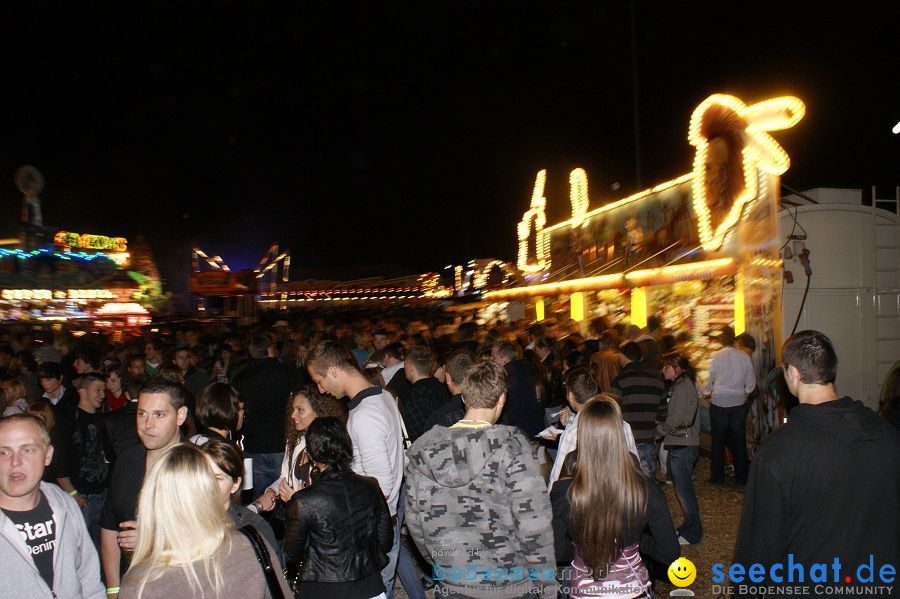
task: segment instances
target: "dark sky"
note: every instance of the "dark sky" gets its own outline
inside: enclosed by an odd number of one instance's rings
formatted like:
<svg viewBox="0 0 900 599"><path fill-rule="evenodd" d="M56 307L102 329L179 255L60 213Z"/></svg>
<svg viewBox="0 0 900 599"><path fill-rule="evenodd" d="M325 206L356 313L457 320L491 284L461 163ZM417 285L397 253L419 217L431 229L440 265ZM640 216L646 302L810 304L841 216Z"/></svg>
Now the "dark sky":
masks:
<svg viewBox="0 0 900 599"><path fill-rule="evenodd" d="M592 208L637 190L630 4L626 2L428 2L412 3L202 3L204 11L159 2L141 14L127 3L64 14L48 3L40 13L6 15L3 38L4 116L0 137L0 219L10 227L18 216L20 197L11 180L19 164L35 164L47 179L42 199L45 223L79 232L146 237L156 252L167 282L177 289L189 269L189 242L222 256L233 268L252 267L272 241L291 249L295 267L346 267L347 274L434 270L475 257L515 258L515 224L527 208L536 170L547 168L550 223L568 214L568 172L577 165L588 170ZM795 189L829 186L863 187L900 185L900 138L889 131L900 118L900 58L896 17L878 3L845 3L838 14L816 5L814 12L777 4L742 4L739 14L715 1L636 2L635 13L641 177L646 188L689 171L693 155L685 137L691 112L710 92L729 92L751 103L788 92L806 101L807 115L795 129L774 133L794 162L782 181Z"/></svg>

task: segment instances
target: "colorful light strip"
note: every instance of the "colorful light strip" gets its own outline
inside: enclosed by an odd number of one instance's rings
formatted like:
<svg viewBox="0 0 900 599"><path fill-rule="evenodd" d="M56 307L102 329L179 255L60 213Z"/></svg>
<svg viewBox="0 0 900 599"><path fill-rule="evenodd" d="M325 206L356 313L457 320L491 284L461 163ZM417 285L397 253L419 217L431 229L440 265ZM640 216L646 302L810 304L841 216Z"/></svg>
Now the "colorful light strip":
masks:
<svg viewBox="0 0 900 599"><path fill-rule="evenodd" d="M90 254L82 252L66 252L62 253L43 248L38 250L26 251L18 249L11 250L0 248L0 256L13 256L19 259L27 260L42 255L50 255L65 260L69 260L76 258L88 262L98 259L106 259L115 261L107 254L100 253Z"/></svg>

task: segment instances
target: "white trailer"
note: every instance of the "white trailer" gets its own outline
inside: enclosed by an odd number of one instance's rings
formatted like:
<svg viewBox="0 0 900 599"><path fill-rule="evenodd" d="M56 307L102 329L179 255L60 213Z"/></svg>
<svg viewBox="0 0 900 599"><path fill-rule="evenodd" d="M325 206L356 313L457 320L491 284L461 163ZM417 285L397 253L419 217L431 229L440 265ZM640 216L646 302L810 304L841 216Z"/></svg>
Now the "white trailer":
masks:
<svg viewBox="0 0 900 599"><path fill-rule="evenodd" d="M873 187L873 206L863 206L861 189L816 188L799 195L784 196L779 214L779 237L781 241L785 275L782 297L782 335L787 339L797 322L796 330L815 329L824 333L833 341L838 357L837 391L860 401L877 410L879 389L892 365L900 358L900 209L900 186L895 191L896 197L888 200L876 200L876 191ZM804 249L808 250L812 274L804 303L807 278L800 256Z"/></svg>

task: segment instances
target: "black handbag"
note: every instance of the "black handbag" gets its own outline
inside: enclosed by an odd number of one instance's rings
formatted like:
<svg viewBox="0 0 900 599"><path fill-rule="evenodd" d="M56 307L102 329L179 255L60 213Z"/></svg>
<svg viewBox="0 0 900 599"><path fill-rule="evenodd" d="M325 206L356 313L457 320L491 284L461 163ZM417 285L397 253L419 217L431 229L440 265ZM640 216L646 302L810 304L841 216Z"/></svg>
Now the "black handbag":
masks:
<svg viewBox="0 0 900 599"><path fill-rule="evenodd" d="M269 553L264 543L256 529L251 525L245 525L238 530L247 537L253 547L257 560L260 564L263 570L270 594L273 599L286 599L278 580L276 571L272 564Z"/></svg>

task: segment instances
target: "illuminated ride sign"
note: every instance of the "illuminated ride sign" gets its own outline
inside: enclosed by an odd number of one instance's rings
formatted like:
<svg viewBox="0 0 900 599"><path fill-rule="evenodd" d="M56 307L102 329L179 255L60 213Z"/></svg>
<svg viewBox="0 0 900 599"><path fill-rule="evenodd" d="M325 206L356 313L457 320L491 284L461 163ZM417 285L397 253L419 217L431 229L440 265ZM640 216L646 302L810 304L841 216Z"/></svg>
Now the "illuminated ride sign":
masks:
<svg viewBox="0 0 900 599"><path fill-rule="evenodd" d="M540 285L488 293L487 297L550 293L547 281L558 281L551 291L574 290L578 284L605 289L621 281L650 280L648 274L672 276L672 270L648 269L654 259L665 266L686 256L710 264L709 260L736 255L733 247L723 248L755 203L778 192L768 188L770 176L782 175L791 164L788 155L767 132L793 127L805 114L804 104L796 97L781 97L748 106L733 96L716 94L703 101L692 114L688 140L696 149L693 172L589 212L587 176L582 168L570 172L571 219L546 227L546 169L537 173L531 203L518 225L518 269L534 278L539 275ZM708 269L679 265L679 278L701 277ZM600 265L601 276L589 277L586 265ZM735 269L716 262L715 272ZM643 268L639 276L628 276L635 268ZM533 254L528 250L534 238Z"/></svg>
<svg viewBox="0 0 900 599"><path fill-rule="evenodd" d="M96 250L105 252L122 253L127 251L127 239L122 237L110 237L99 235L74 233L66 231L58 231L54 237L54 243L59 246L65 248L75 248Z"/></svg>

